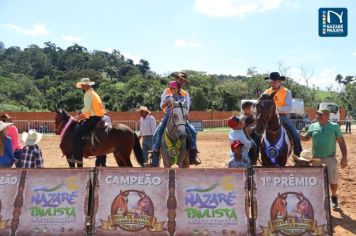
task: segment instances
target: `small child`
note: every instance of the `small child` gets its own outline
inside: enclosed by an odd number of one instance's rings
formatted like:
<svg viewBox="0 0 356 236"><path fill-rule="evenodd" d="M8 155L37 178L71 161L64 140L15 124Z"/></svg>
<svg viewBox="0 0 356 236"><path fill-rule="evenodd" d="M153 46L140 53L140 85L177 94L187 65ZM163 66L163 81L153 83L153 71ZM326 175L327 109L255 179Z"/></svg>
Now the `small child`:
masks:
<svg viewBox="0 0 356 236"><path fill-rule="evenodd" d="M236 160L235 156L235 152L238 152L238 150L232 149L230 151L230 162L233 167L249 167L250 165L249 151L252 145L252 142L246 136L245 131L244 133L245 121L245 117L241 117L231 116L228 121L228 125L231 129L231 130L229 134L230 144L233 144L235 140L244 145L241 148L241 159L237 160Z"/></svg>
<svg viewBox="0 0 356 236"><path fill-rule="evenodd" d="M43 162L42 153L38 145L41 140L43 135L37 132L33 129L31 129L27 132L23 132L22 135L22 141L23 141L25 145L22 150L21 156L20 163L21 168L43 168Z"/></svg>
<svg viewBox="0 0 356 236"><path fill-rule="evenodd" d="M244 145L240 141L236 140L234 140L231 144L231 150L234 156L234 159L230 160L228 164L229 169L230 168L234 168L241 167L241 164L240 164L242 160L242 153Z"/></svg>

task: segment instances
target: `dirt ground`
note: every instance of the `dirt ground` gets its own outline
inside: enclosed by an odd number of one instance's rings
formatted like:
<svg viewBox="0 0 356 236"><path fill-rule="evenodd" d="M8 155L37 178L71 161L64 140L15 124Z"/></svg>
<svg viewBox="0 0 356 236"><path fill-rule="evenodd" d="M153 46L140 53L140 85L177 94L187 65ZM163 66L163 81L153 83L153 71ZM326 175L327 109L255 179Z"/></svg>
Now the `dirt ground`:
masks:
<svg viewBox="0 0 356 236"><path fill-rule="evenodd" d="M339 191L339 201L341 209L336 211L332 210L332 223L334 231L334 235L338 235L342 236L347 235L356 235L356 161L355 157L356 151L356 134L344 134L348 149L348 156L349 164L348 168L340 170ZM198 134L198 147L200 151L199 157L202 161L202 165L198 168L224 168L226 165L229 158L229 150L228 131L215 131L217 132L206 131ZM59 146L59 136L45 136L40 145L43 153L45 167L58 168L67 167L67 164L61 153ZM107 160L107 166L117 166L113 156L110 154ZM89 159L84 162L85 167L94 167L95 163L95 159ZM302 144L304 148L311 148L311 141L308 142L303 142ZM338 161L342 156L338 147L337 155ZM135 166L138 166L134 159L135 159L132 155L131 159Z"/></svg>

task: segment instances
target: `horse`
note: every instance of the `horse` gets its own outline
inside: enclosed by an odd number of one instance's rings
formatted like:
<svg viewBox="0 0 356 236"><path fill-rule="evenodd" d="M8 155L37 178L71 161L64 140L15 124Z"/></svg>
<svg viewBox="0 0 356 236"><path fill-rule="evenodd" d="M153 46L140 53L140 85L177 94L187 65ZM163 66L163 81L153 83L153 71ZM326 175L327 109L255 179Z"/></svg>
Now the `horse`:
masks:
<svg viewBox="0 0 356 236"><path fill-rule="evenodd" d="M308 200L304 197L303 193L297 193L297 197L299 201L298 200L296 214L295 218L296 222L300 222L304 219L313 219L314 217L313 211Z"/></svg>
<svg viewBox="0 0 356 236"><path fill-rule="evenodd" d="M136 215L143 215L141 214L152 216L154 215L154 209L153 204L150 198L143 192L144 193L138 193L140 198L137 202L136 211Z"/></svg>
<svg viewBox="0 0 356 236"><path fill-rule="evenodd" d="M171 108L171 113L168 119L166 128L162 136L161 141L161 155L164 163L164 167L168 168L175 164L176 164L181 168L189 168L189 153L186 138L186 127L188 116L187 105L186 101L175 101L172 97L169 101L169 105Z"/></svg>
<svg viewBox="0 0 356 236"><path fill-rule="evenodd" d="M95 132L99 131L101 139L98 143L94 142L99 140L97 140L96 136L92 136L92 140L84 139L83 144L84 157L104 155L112 152L119 167L132 167L130 156L133 149L138 163L142 168L144 164L144 158L142 149L138 137L128 126L121 124L117 125L117 126L107 129L107 131L101 130L105 128L94 128ZM73 153L74 132L78 122L68 113L64 110L60 109L56 111L55 122L55 134L61 134L60 148L65 156L66 156L69 167L74 168L75 164L69 161ZM77 164L77 167L82 167L82 164Z"/></svg>
<svg viewBox="0 0 356 236"><path fill-rule="evenodd" d="M121 214L124 216L126 216L128 213L128 197L129 193L127 192L122 192L122 190L121 189L119 194L114 200L111 207L111 215Z"/></svg>
<svg viewBox="0 0 356 236"><path fill-rule="evenodd" d="M291 139L285 129L281 124L274 100L274 93L270 95L268 94L262 94L259 98L256 104L256 131L262 138L260 147L262 166L285 166L287 162L287 158L291 155L292 146Z"/></svg>
<svg viewBox="0 0 356 236"><path fill-rule="evenodd" d="M278 197L275 200L272 206L271 213L271 218L272 220L281 219L285 220L288 218L287 207L287 194L285 193L281 195L282 194L278 193Z"/></svg>

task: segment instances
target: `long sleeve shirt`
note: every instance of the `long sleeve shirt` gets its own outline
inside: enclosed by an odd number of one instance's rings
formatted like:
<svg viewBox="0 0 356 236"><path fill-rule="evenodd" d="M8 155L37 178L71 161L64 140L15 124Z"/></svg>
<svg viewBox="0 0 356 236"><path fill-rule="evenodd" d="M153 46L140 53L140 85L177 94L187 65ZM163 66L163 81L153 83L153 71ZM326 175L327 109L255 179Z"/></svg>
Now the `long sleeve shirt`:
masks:
<svg viewBox="0 0 356 236"><path fill-rule="evenodd" d="M2 156L0 156L0 165L9 165L11 166L14 160L14 154L13 154L11 138L7 137L6 138L4 148L4 155Z"/></svg>
<svg viewBox="0 0 356 236"><path fill-rule="evenodd" d="M279 113L289 113L291 111L292 107L292 94L290 90L288 90L286 95L285 102L286 105L282 107L281 106L278 110Z"/></svg>
<svg viewBox="0 0 356 236"><path fill-rule="evenodd" d="M12 146L12 148L13 152L18 149L22 149L22 146L19 140L18 133L18 128L17 130L16 126L12 125L8 128L6 135L11 138Z"/></svg>
<svg viewBox="0 0 356 236"><path fill-rule="evenodd" d="M156 122L155 118L151 115L147 115L146 118L141 117L140 122L140 129L139 136L152 136L154 133L156 129Z"/></svg>
<svg viewBox="0 0 356 236"><path fill-rule="evenodd" d="M21 167L24 168L43 168L43 162L42 153L38 146L39 145L27 145L22 149L21 158Z"/></svg>

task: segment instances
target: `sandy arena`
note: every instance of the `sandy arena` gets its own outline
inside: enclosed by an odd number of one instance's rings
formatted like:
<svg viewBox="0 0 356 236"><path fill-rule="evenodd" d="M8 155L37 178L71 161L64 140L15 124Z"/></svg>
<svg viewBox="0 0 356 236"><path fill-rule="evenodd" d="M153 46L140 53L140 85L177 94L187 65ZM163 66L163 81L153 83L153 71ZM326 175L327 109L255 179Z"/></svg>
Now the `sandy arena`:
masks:
<svg viewBox="0 0 356 236"><path fill-rule="evenodd" d="M356 235L356 161L354 157L356 153L356 135L352 134L344 134L348 150L348 157L349 165L347 169L340 170L339 193L339 202L341 209L336 211L331 210L332 214L332 224L334 231L334 235L344 236L347 235ZM198 168L224 168L226 165L229 158L228 154L229 150L228 131L217 131L215 132L207 131L198 133L198 147L201 153L199 154L202 164ZM61 158L62 154L59 148L59 136L47 135L44 138L40 144L43 154L44 160L44 164L46 168L59 168L68 167L65 158ZM107 161L107 166L117 166L114 157L110 154ZM94 167L95 163L95 159L85 160L84 167ZM311 141L308 142L303 142L302 144L304 148L311 148ZM342 156L338 147L337 155L338 161ZM135 166L138 166L133 156L130 157Z"/></svg>

